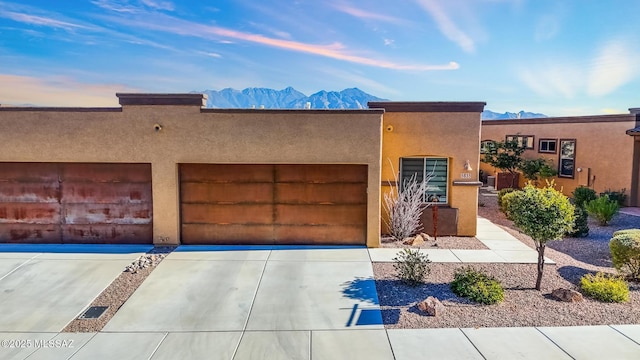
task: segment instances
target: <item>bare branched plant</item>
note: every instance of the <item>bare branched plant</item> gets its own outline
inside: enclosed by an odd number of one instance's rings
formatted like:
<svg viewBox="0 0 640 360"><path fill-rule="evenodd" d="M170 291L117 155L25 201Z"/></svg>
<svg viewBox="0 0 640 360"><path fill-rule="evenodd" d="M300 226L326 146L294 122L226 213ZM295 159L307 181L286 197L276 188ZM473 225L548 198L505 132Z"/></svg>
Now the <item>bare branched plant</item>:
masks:
<svg viewBox="0 0 640 360"><path fill-rule="evenodd" d="M432 173L427 175L424 180L419 183L415 174L410 178L405 180L401 187L398 181L398 177L394 170L395 186L389 182L391 190L384 194L384 198L383 207L387 215L384 219L392 237L396 240L403 240L418 233L422 228L420 222L420 218L425 207L424 199L428 185L429 180L433 177Z"/></svg>

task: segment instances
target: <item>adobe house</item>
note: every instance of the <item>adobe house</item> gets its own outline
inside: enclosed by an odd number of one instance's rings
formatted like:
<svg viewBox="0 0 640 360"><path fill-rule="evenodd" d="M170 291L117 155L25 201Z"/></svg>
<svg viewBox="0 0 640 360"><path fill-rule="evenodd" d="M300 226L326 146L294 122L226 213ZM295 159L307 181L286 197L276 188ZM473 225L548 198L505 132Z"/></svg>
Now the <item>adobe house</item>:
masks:
<svg viewBox="0 0 640 360"><path fill-rule="evenodd" d="M314 244L379 246L381 229L381 195L393 175L390 164L405 177L437 166L440 176L433 185L442 211L442 222L456 235L474 236L476 229L480 118L485 103L371 103L368 110L299 110L203 109L206 98L201 94L117 94L121 108L58 108L0 107L0 219L0 242L53 243L250 244Z"/></svg>
<svg viewBox="0 0 640 360"><path fill-rule="evenodd" d="M629 114L523 119L482 121L481 147L485 141L495 140L516 139L528 148L522 157L527 158L537 158L541 157L552 160L559 174L554 178L558 187L562 189L565 195L570 195L577 186L589 186L599 193L609 189L615 191L626 189L628 206L640 206L639 182L640 178L640 109L632 108ZM485 173L492 175L497 170L484 163L480 167ZM524 185L525 180L521 177L520 186Z"/></svg>

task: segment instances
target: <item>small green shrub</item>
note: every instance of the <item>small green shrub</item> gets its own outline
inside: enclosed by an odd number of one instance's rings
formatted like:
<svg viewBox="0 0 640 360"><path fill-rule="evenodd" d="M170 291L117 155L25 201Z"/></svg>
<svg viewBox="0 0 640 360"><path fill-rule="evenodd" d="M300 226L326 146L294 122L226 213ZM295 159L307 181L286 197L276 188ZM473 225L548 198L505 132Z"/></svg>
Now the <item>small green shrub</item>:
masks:
<svg viewBox="0 0 640 360"><path fill-rule="evenodd" d="M574 212L574 226L573 231L569 232L568 236L576 238L584 237L588 236L589 232L588 221L588 215L586 211L581 207L576 205Z"/></svg>
<svg viewBox="0 0 640 360"><path fill-rule="evenodd" d="M640 229L629 229L615 232L613 237L608 244L611 252L613 265L620 273L632 279L640 280Z"/></svg>
<svg viewBox="0 0 640 360"><path fill-rule="evenodd" d="M597 196L595 190L584 186L580 186L575 189L572 194L573 200L575 206L584 208L589 201L596 200Z"/></svg>
<svg viewBox="0 0 640 360"><path fill-rule="evenodd" d="M619 208L618 202L612 201L606 195L600 197L595 200L590 201L586 204L585 208L589 215L597 219L602 226L606 226L613 217L618 212Z"/></svg>
<svg viewBox="0 0 640 360"><path fill-rule="evenodd" d="M431 261L429 260L427 255L420 253L419 249L414 250L406 248L398 252L396 257L394 259L394 267L400 280L411 286L417 286L423 283L425 277L431 272L428 266Z"/></svg>
<svg viewBox="0 0 640 360"><path fill-rule="evenodd" d="M476 302L489 305L498 303L504 300L504 291L499 281L494 278L476 270L470 266L457 269L454 274L454 279L450 285L452 290L456 295L468 298Z"/></svg>
<svg viewBox="0 0 640 360"><path fill-rule="evenodd" d="M588 274L582 277L580 281L582 291L587 296L603 302L625 302L629 300L629 287L625 280L619 277L598 272L596 275Z"/></svg>
<svg viewBox="0 0 640 360"><path fill-rule="evenodd" d="M505 195L514 192L518 190L511 188L504 188L498 191L498 196L497 198L498 204L502 212L506 213L506 208L503 202L504 198Z"/></svg>
<svg viewBox="0 0 640 360"><path fill-rule="evenodd" d="M625 203L627 195L626 194L626 188L624 188L620 190L615 190L608 189L601 193L600 192L600 196L607 196L611 201L615 201L617 202L619 207L623 207Z"/></svg>

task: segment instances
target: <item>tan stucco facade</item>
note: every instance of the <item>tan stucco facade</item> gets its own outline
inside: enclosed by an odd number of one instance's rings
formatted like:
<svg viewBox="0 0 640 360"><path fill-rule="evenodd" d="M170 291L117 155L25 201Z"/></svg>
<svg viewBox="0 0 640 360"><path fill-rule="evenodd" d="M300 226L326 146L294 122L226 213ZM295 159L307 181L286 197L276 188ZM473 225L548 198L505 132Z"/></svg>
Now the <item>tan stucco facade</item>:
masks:
<svg viewBox="0 0 640 360"><path fill-rule="evenodd" d="M457 236L476 236L478 196L478 171L479 161L480 115L485 103L370 103L370 107L375 106L385 107L382 158L382 181L383 193L390 191L389 184L394 182L400 169L400 157L439 157L448 159L448 192L449 203L440 205L458 209ZM465 170L465 164L468 159L472 170ZM383 221L383 231L386 230Z"/></svg>
<svg viewBox="0 0 640 360"><path fill-rule="evenodd" d="M615 191L625 189L627 194L630 205L638 206L637 189L638 183L633 181L634 173L638 171L634 154L637 150L637 146L634 147L634 137L625 133L636 126L636 116L632 114L546 118L540 119L482 121L481 141L488 140L504 141L507 135L534 136L534 148L526 150L523 157L530 159L543 157L552 160L557 170L559 159L559 149L554 153L539 153L540 139L557 139L558 148L561 139L575 139L575 177L555 177L555 182L565 195L569 195L580 185L592 187L598 193L610 189ZM490 175L495 174L495 169L483 163L480 168ZM520 187L526 181L521 177Z"/></svg>
<svg viewBox="0 0 640 360"><path fill-rule="evenodd" d="M485 103L372 103L369 110L298 110L202 109L203 94L119 94L121 108L0 108L0 162L81 163L151 163L153 206L153 240L155 244L179 244L181 237L179 164L192 163L221 164L349 164L366 165L368 170L366 244L370 247L380 246L382 192L388 182L394 178L391 163L398 172L400 158L431 156L447 158L449 166L448 183L448 206L459 209L457 236L475 236L476 229L480 126L480 115ZM464 169L467 160L473 169Z"/></svg>
<svg viewBox="0 0 640 360"><path fill-rule="evenodd" d="M255 110L211 110L191 105L124 105L122 109L15 109L3 109L0 114L0 162L75 162L148 163L152 164L154 244L178 244L180 237L178 163L242 163L251 164L266 163L317 164L367 164L368 170L367 246L378 246L380 229L380 191L382 110L350 111L292 110L285 111ZM154 130L156 123L163 128L159 131Z"/></svg>

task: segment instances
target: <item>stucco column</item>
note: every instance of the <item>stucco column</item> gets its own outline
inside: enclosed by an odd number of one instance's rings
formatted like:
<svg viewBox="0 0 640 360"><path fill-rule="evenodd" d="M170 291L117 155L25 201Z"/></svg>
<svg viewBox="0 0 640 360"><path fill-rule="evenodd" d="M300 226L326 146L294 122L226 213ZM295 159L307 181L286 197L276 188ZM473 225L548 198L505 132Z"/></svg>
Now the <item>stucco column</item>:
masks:
<svg viewBox="0 0 640 360"><path fill-rule="evenodd" d="M178 166L173 159L162 159L152 163L153 209L153 236L155 245L178 245L180 241L179 194Z"/></svg>

